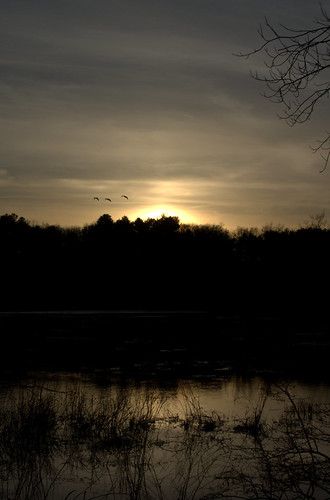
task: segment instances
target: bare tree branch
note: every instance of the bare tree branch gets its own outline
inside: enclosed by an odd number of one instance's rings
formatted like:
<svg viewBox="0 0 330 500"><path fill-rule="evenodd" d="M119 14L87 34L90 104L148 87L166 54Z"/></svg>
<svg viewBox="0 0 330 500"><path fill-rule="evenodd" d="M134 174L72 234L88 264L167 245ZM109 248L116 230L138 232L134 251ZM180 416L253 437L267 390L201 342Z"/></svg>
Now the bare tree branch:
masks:
<svg viewBox="0 0 330 500"><path fill-rule="evenodd" d="M317 104L322 100L329 98L330 92L330 35L330 18L321 5L321 18L314 20L314 25L307 29L295 29L280 25L279 30L272 26L266 18L263 26L260 26L258 32L262 39L261 46L247 53L236 55L247 57L260 53L264 53L266 57L264 61L266 72L262 74L258 72L251 73L253 78L265 84L266 89L263 96L271 101L283 106L281 117L291 126L308 121L313 113ZM330 157L330 134L316 146L312 148L313 152L319 152L324 162L324 166L319 172L323 172L326 168Z"/></svg>

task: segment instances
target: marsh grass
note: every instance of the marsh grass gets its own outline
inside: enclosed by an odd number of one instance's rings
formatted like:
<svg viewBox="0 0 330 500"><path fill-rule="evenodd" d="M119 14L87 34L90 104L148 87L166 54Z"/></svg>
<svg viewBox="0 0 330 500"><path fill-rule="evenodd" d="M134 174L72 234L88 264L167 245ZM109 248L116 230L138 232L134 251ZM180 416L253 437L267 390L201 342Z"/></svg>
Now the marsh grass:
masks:
<svg viewBox="0 0 330 500"><path fill-rule="evenodd" d="M266 423L266 419L264 415L265 411L266 404L271 393L269 386L267 389L260 391L259 397L255 405L247 410L247 416L239 423L234 426L234 432L240 433L247 434L251 436L256 440L262 439L265 435L267 426Z"/></svg>
<svg viewBox="0 0 330 500"><path fill-rule="evenodd" d="M133 397L128 388L121 388L119 392L108 397L88 397L81 389L68 395L65 401L61 419L67 439L72 443L83 443L99 450L107 450L113 448L122 448L139 442L145 432L150 430L155 423L164 401L162 397L152 391L147 390Z"/></svg>
<svg viewBox="0 0 330 500"><path fill-rule="evenodd" d="M43 478L48 476L52 470L52 463L59 446L57 433L58 429L58 419L54 397L38 387L32 387L21 393L16 397L8 399L6 405L1 408L0 443L0 453L1 459L0 466L1 488L0 492L3 498L39 498L46 487Z"/></svg>
<svg viewBox="0 0 330 500"><path fill-rule="evenodd" d="M268 423L265 416L265 408L270 392L261 393L259 401L241 421L230 422L216 412L205 413L196 394L189 388L181 394L179 412L170 411L162 391L145 386L137 389L124 387L95 395L87 392L81 387L63 391L35 384L18 391L9 392L0 412L0 498L8 500L44 499L91 500L95 498L145 500L149 499L176 500L223 498L260 499L329 499L330 455L330 408L297 401L289 387L275 387L271 393L284 402L284 409L277 420Z"/></svg>
<svg viewBox="0 0 330 500"><path fill-rule="evenodd" d="M50 394L45 394L43 390L38 388L33 388L27 392L22 393L19 397L10 403L1 415L1 450L7 452L9 458L16 460L20 459L21 453L26 454L27 452L32 456L38 453L48 455L56 440L55 437L58 423L54 398ZM16 446L19 442L20 446Z"/></svg>

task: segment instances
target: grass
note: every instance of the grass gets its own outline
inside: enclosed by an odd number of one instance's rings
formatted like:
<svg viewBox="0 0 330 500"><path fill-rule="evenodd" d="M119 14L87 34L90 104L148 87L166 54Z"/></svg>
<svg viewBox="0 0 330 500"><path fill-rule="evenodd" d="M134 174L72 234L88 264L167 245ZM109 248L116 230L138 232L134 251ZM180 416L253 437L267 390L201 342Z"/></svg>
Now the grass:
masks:
<svg viewBox="0 0 330 500"><path fill-rule="evenodd" d="M8 500L73 499L89 500L100 498L193 500L198 498L283 499L289 498L310 499L328 498L330 494L329 478L330 474L330 411L328 407L298 402L288 387L275 387L271 390L286 402L279 419L270 424L265 418L264 411L269 392L262 394L256 407L251 408L247 416L234 424L215 412L205 413L195 393L187 390L183 395L178 413L170 410L162 393L155 388L141 387L137 390L125 387L95 396L87 393L82 387L64 392L37 385L9 392L0 412L0 498Z"/></svg>

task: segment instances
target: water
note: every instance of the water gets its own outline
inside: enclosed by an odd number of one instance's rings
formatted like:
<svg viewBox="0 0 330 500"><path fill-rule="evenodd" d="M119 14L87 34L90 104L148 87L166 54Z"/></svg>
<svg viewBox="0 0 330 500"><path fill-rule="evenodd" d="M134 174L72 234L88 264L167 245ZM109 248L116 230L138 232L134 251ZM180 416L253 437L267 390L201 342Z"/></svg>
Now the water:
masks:
<svg viewBox="0 0 330 500"><path fill-rule="evenodd" d="M7 479L2 484L2 498L37 498L76 499L109 498L113 499L142 498L182 499L201 498L254 498L266 489L276 499L285 493L287 498L329 499L330 423L330 387L326 384L315 384L282 380L272 384L264 377L243 378L232 375L207 382L203 380L170 380L161 384L154 381L115 378L101 373L36 372L11 384L3 384L1 391L2 424L7 427L2 446L1 477ZM11 412L11 420L16 419L16 432L5 417ZM6 449L6 440L11 434L12 448ZM317 469L310 482L311 467ZM19 452L12 447L23 446Z"/></svg>
<svg viewBox="0 0 330 500"><path fill-rule="evenodd" d="M294 327L275 320L242 320L216 317L206 313L172 312L58 312L47 313L3 313L0 318L5 354L0 392L0 498L31 499L156 499L183 500L219 498L330 499L330 388L328 373L329 333L323 327L315 331L307 324Z"/></svg>

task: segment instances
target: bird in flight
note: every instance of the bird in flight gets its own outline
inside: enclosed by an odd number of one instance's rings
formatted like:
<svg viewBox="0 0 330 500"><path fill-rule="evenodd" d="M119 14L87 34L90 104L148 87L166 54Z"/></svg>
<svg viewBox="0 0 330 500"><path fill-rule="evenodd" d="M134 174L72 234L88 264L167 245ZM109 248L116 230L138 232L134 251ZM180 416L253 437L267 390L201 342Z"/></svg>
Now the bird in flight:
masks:
<svg viewBox="0 0 330 500"><path fill-rule="evenodd" d="M121 197L123 197L127 199L128 201L128 196L124 195L121 195Z"/></svg>
<svg viewBox="0 0 330 500"><path fill-rule="evenodd" d="M94 197L94 200L99 201L99 198L98 197Z"/></svg>
<svg viewBox="0 0 330 500"><path fill-rule="evenodd" d="M104 199L108 201L111 202L111 199L109 198L106 198Z"/></svg>

